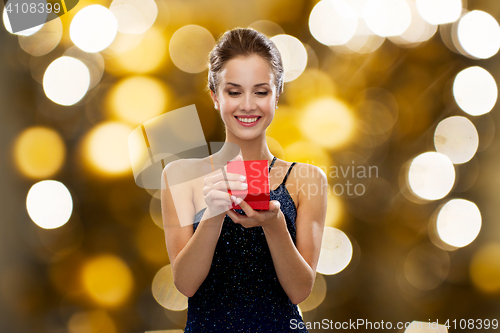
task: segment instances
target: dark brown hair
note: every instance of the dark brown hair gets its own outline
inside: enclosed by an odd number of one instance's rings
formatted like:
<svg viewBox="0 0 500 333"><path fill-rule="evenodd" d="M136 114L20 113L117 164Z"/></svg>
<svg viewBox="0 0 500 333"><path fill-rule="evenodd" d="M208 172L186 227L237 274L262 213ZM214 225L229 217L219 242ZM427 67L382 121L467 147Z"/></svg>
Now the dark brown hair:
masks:
<svg viewBox="0 0 500 333"><path fill-rule="evenodd" d="M216 95L220 80L220 73L226 62L238 56L243 56L258 55L268 62L274 76L274 82L276 87L277 99L279 98L280 94L283 90L284 78L284 72L281 55L275 44L267 37L263 34L252 28L234 28L223 33L220 37L215 46L209 55L209 65L207 90L212 90Z"/></svg>

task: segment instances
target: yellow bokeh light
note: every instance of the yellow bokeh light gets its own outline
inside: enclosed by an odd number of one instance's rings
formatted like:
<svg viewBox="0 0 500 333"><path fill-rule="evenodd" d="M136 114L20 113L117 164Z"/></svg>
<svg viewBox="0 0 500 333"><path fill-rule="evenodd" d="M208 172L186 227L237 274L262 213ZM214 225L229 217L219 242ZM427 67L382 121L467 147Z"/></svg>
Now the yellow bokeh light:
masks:
<svg viewBox="0 0 500 333"><path fill-rule="evenodd" d="M186 25L175 32L170 39L169 48L170 57L175 65L181 70L188 73L199 73L207 69L208 63L208 55L209 53L215 45L215 40L211 33L205 28L198 25Z"/></svg>
<svg viewBox="0 0 500 333"><path fill-rule="evenodd" d="M304 301L299 304L301 311L304 312L310 311L318 307L322 303L326 296L327 290L327 284L325 279L322 274L316 273L316 278L311 293Z"/></svg>
<svg viewBox="0 0 500 333"><path fill-rule="evenodd" d="M114 85L109 91L107 102L108 107L112 114L113 118L127 122L134 126L139 125L163 113L168 106L168 101L170 98L170 91L166 85L161 81L153 77L143 76L132 76L121 81Z"/></svg>
<svg viewBox="0 0 500 333"><path fill-rule="evenodd" d="M276 140L281 146L285 147L301 139L302 136L298 128L297 123L299 115L297 111L293 108L289 107L285 105L281 105L276 111L273 120L266 130L266 134L270 136Z"/></svg>
<svg viewBox="0 0 500 333"><path fill-rule="evenodd" d="M96 5L87 6L79 10L72 19L69 31L72 42L81 49L86 52L92 53L101 51L108 47L113 41L116 36L118 27L118 23L114 15L104 6L96 4Z"/></svg>
<svg viewBox="0 0 500 333"><path fill-rule="evenodd" d="M121 305L130 295L132 291L134 283L132 272L125 262L117 256L109 254L103 254L89 260L83 265L81 274L82 284L87 294L96 302L101 305L108 306L114 306Z"/></svg>
<svg viewBox="0 0 500 333"><path fill-rule="evenodd" d="M169 263L169 258L166 250L166 246L164 232L151 222L149 218L144 218L141 222L138 229L135 234L135 244L141 255L148 261L154 264L162 264L164 265ZM154 199L152 200L159 201L158 199Z"/></svg>
<svg viewBox="0 0 500 333"><path fill-rule="evenodd" d="M348 54L355 53L364 54L371 53L375 51L382 45L385 40L385 37L381 37L377 35L373 34L356 34L344 45L337 46L331 47L338 53L344 53Z"/></svg>
<svg viewBox="0 0 500 333"><path fill-rule="evenodd" d="M162 229L164 228L163 224L163 220L161 208L161 200L157 200L160 199L153 196L151 199L149 207L150 216L153 221L158 227Z"/></svg>
<svg viewBox="0 0 500 333"><path fill-rule="evenodd" d="M28 213L31 219L39 226L46 229L50 229L57 228L65 224L71 216L73 208L73 201L70 193L64 184L57 181L50 180L46 180L37 183L31 187L28 193L26 201L26 205Z"/></svg>
<svg viewBox="0 0 500 333"><path fill-rule="evenodd" d="M341 218L344 216L344 210L341 199L336 195L334 195L332 191L328 191L327 204L327 209L325 221L325 226L337 228L342 224Z"/></svg>
<svg viewBox="0 0 500 333"><path fill-rule="evenodd" d="M72 315L68 322L68 329L69 333L116 333L116 326L112 318L105 311L99 310L94 311L82 312L77 312Z"/></svg>
<svg viewBox="0 0 500 333"><path fill-rule="evenodd" d="M14 160L21 173L28 177L35 178L48 178L58 172L62 166L66 156L66 149L63 138L56 132L51 129L37 126L26 129L19 135L15 142L13 151L14 155Z"/></svg>
<svg viewBox="0 0 500 333"><path fill-rule="evenodd" d="M303 135L316 144L326 149L336 149L347 143L352 137L354 129L354 120L352 110L344 103L332 98L323 98L307 105L302 114L299 121L299 129Z"/></svg>
<svg viewBox="0 0 500 333"><path fill-rule="evenodd" d="M455 78L453 86L453 94L456 101L460 108L467 113L474 116L482 115L491 111L495 105L498 97L498 88L494 77L486 70L478 66L472 66L461 71Z"/></svg>
<svg viewBox="0 0 500 333"><path fill-rule="evenodd" d="M258 20L248 25L249 28L252 28L264 34L269 38L276 35L285 33L283 29L280 25L275 22L267 20Z"/></svg>
<svg viewBox="0 0 500 333"><path fill-rule="evenodd" d="M325 45L331 46L334 45L342 45L348 42L353 37L357 27L358 22L358 18L353 8L346 2L342 0L323 0L318 2L311 11L309 18L309 28L312 36L319 42Z"/></svg>
<svg viewBox="0 0 500 333"><path fill-rule="evenodd" d="M287 84L285 89L287 101L290 105L294 105L296 107L302 107L316 99L329 96L333 96L336 92L337 88L332 78L326 72L316 69L306 69L297 79ZM283 113L281 107L276 111L275 116Z"/></svg>
<svg viewBox="0 0 500 333"><path fill-rule="evenodd" d="M84 148L84 154L83 158L88 161L91 166L102 172L109 174L121 175L130 172L131 167L128 149L128 137L134 128L121 123L108 121L98 125L89 132L84 140L83 146Z"/></svg>
<svg viewBox="0 0 500 333"><path fill-rule="evenodd" d="M345 233L338 229L326 226L324 229L319 259L317 267L317 272L322 274L329 275L337 274L344 269L348 265L352 258L353 252L353 247L351 242Z"/></svg>
<svg viewBox="0 0 500 333"><path fill-rule="evenodd" d="M306 141L298 141L289 145L284 148L285 152L286 159L290 161L294 161L300 163L311 164L320 167L323 171L331 165L331 160L329 155L326 150L322 148L314 143Z"/></svg>
<svg viewBox="0 0 500 333"><path fill-rule="evenodd" d="M140 39L139 43L133 47L125 51L118 54L107 61L106 65L107 70L116 75L119 75L125 73L150 73L160 68L165 61L167 53L167 44L162 32L153 25L144 35L141 39L135 35L129 35L133 37L132 45L136 43L135 39Z"/></svg>
<svg viewBox="0 0 500 333"><path fill-rule="evenodd" d="M442 198L450 192L455 182L455 170L451 161L446 155L436 152L427 152L421 154L413 159L409 168L407 179L409 188L414 194L423 199L430 200L437 200Z"/></svg>
<svg viewBox="0 0 500 333"><path fill-rule="evenodd" d="M63 32L63 27L60 19L61 18L57 17L45 23L41 29L34 34L27 36L19 35L19 44L23 50L29 54L36 57L44 55L50 52L58 45L61 40Z"/></svg>
<svg viewBox="0 0 500 333"><path fill-rule="evenodd" d="M181 311L187 308L188 304L188 298L184 295L178 291L174 284L173 277L172 269L170 263L159 270L155 276L153 280L152 287L152 291L153 295L158 303L165 308L174 311Z"/></svg>
<svg viewBox="0 0 500 333"><path fill-rule="evenodd" d="M430 243L422 243L414 247L407 256L404 262L404 274L409 283L420 290L431 290L436 288L445 280L448 275L450 266L450 259L447 252L436 247Z"/></svg>
<svg viewBox="0 0 500 333"><path fill-rule="evenodd" d="M55 103L67 106L75 104L83 98L89 89L90 81L90 72L86 65L81 61L75 58L66 56L62 56L54 60L47 68L43 77L43 88L47 97Z"/></svg>
<svg viewBox="0 0 500 333"><path fill-rule="evenodd" d="M500 243L489 243L481 247L474 255L470 264L470 274L473 284L480 290L486 293L493 293L498 294L500 291Z"/></svg>

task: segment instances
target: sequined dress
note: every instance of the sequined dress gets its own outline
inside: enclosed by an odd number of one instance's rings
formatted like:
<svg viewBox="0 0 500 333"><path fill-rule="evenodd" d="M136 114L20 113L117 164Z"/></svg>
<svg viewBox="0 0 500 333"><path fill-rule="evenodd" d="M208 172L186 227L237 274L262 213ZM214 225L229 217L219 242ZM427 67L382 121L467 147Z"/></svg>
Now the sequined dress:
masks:
<svg viewBox="0 0 500 333"><path fill-rule="evenodd" d="M185 333L192 332L200 333L205 332L268 332L308 332L306 328L298 329L304 326L303 321L298 311L298 306L292 303L279 282L273 263L272 258L262 227L245 228L239 224L234 223L230 217L226 215L214 253L211 267L207 276L194 295L188 298L188 312ZM287 172L281 184L274 190L270 190L270 200L278 200L285 218L288 230L295 245L296 242L296 206L284 184L292 168L297 163L293 162ZM193 227L195 232L206 207L195 215ZM276 160L275 156L269 167L269 172ZM244 210L236 209L238 213L245 215Z"/></svg>

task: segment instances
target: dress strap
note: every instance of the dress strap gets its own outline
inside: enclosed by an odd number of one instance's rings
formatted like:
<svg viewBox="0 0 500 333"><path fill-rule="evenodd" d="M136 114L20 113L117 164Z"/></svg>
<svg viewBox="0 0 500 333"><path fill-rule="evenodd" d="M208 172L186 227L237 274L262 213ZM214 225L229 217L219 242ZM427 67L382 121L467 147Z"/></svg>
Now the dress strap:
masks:
<svg viewBox="0 0 500 333"><path fill-rule="evenodd" d="M212 171L215 171L214 166L212 155L210 155L210 159L211 163Z"/></svg>
<svg viewBox="0 0 500 333"><path fill-rule="evenodd" d="M282 184L286 184L285 183L290 172L293 167L296 163L297 162L293 162L289 168L282 182Z"/></svg>
<svg viewBox="0 0 500 333"><path fill-rule="evenodd" d="M275 162L277 158L275 157L274 157L269 167L268 173L269 172L270 172L271 169L274 164L274 162Z"/></svg>

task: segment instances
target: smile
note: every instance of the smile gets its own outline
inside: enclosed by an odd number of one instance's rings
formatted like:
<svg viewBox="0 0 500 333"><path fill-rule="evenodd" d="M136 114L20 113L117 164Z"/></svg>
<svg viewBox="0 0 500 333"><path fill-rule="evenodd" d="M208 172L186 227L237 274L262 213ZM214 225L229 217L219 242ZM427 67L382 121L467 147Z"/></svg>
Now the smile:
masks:
<svg viewBox="0 0 500 333"><path fill-rule="evenodd" d="M239 117L235 116L235 117L241 125L246 126L246 127L253 126L258 122L261 117L260 116L254 117Z"/></svg>

